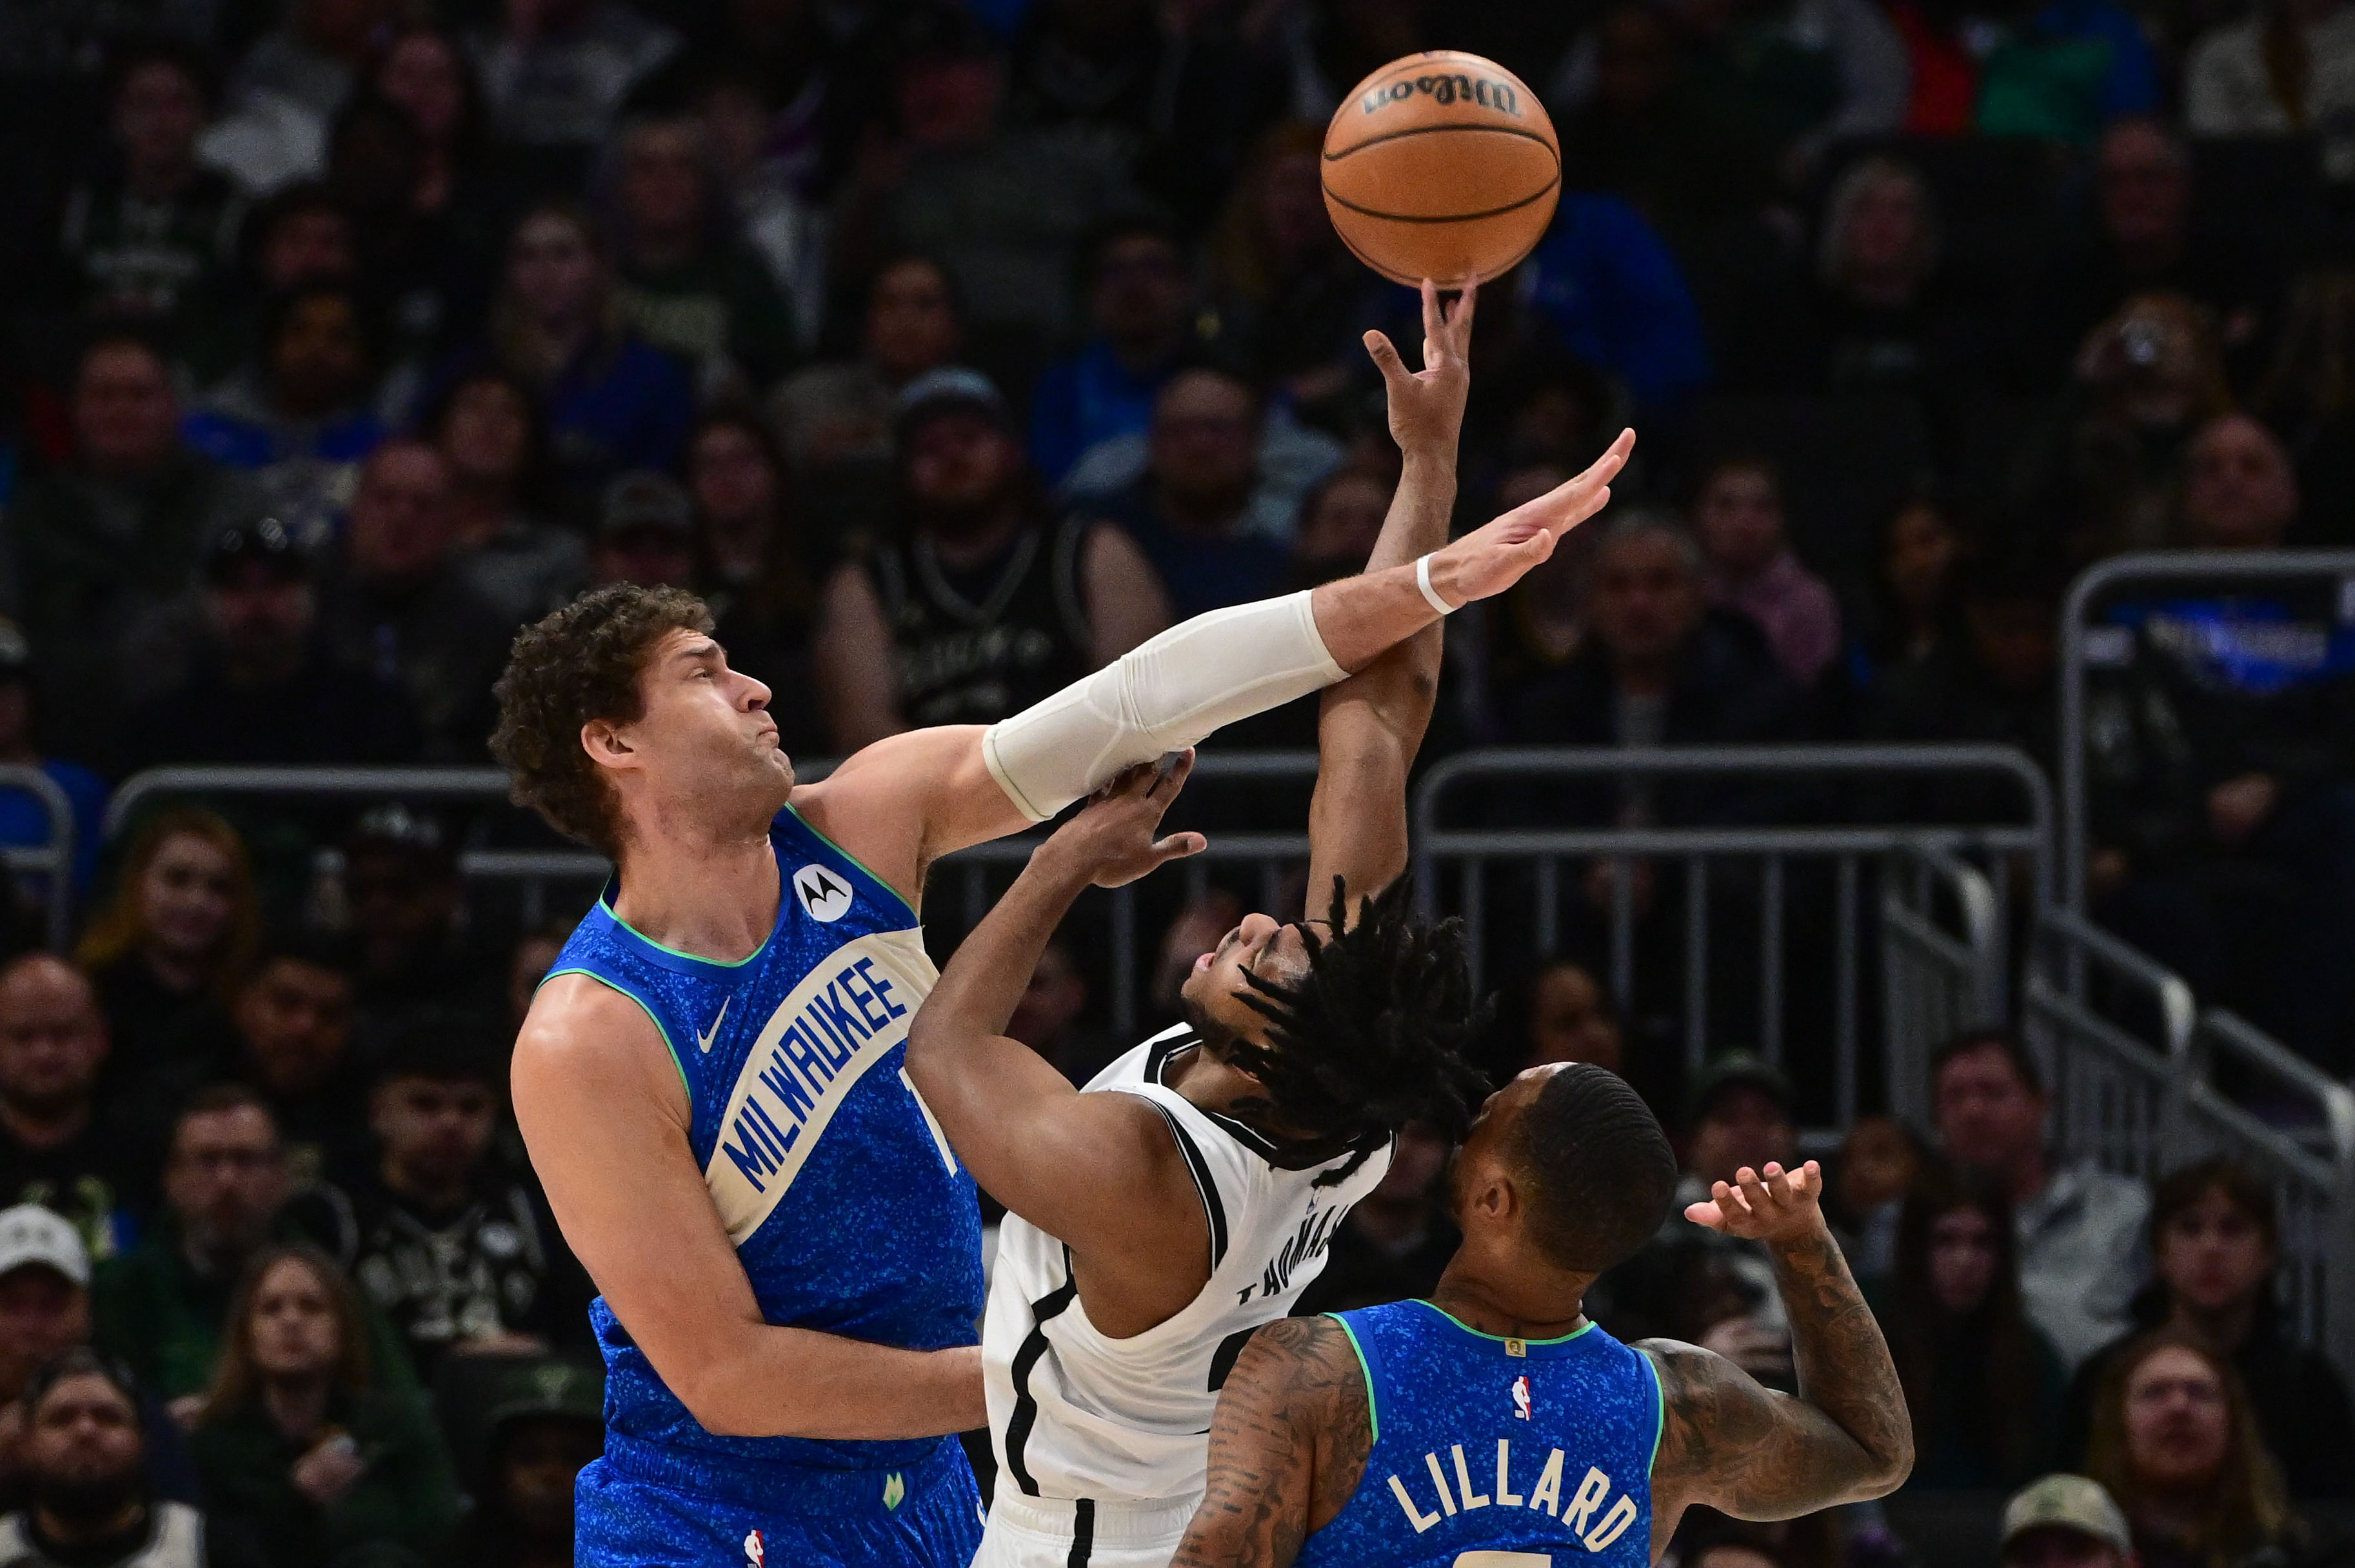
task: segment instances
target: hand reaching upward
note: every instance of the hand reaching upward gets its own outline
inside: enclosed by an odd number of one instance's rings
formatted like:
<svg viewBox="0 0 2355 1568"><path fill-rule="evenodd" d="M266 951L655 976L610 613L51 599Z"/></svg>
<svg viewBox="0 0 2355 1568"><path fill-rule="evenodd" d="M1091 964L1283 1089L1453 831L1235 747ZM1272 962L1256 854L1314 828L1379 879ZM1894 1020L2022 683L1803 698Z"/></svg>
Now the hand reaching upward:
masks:
<svg viewBox="0 0 2355 1568"><path fill-rule="evenodd" d="M1746 1166L1737 1171L1735 1182L1717 1181L1710 1199L1689 1205L1685 1212L1689 1221L1732 1237L1767 1243L1788 1242L1810 1236L1825 1226L1819 1205L1822 1179L1818 1163L1809 1159L1800 1170L1787 1171L1779 1164L1769 1162L1763 1175Z"/></svg>
<svg viewBox="0 0 2355 1568"><path fill-rule="evenodd" d="M1476 283L1465 286L1451 311L1443 311L1435 285L1428 278L1422 283L1423 370L1410 372L1391 340L1378 329L1366 332L1363 342L1386 383L1390 429L1402 453L1411 457L1433 456L1453 459L1468 394L1471 333L1476 298Z"/></svg>
<svg viewBox="0 0 2355 1568"><path fill-rule="evenodd" d="M1622 469L1636 443L1634 430L1625 430L1606 453L1583 473L1433 553L1430 565L1434 590L1453 606L1502 592L1550 556L1561 536L1602 509L1611 498L1609 482Z"/></svg>

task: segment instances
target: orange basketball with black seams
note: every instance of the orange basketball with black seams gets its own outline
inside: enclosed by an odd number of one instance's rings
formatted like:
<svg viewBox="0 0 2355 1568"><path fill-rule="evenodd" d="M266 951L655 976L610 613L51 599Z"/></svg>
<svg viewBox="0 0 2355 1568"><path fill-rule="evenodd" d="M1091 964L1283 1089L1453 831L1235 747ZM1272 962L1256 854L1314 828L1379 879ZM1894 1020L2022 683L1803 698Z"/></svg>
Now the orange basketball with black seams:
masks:
<svg viewBox="0 0 2355 1568"><path fill-rule="evenodd" d="M1479 56L1455 51L1430 51L1393 60L1361 81L1333 116L1324 144L1322 165L1326 204L1339 235L1359 259L1391 281L1412 285L1427 276L1444 287L1497 276L1525 257L1543 234L1554 212L1561 183L1559 143L1550 117L1536 95L1510 71Z"/></svg>

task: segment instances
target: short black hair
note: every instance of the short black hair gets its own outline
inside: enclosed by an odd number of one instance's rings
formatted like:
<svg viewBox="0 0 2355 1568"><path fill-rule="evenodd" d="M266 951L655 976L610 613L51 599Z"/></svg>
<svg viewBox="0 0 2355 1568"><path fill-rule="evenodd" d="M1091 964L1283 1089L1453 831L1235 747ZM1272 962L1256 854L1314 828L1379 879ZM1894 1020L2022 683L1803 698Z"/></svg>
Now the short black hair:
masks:
<svg viewBox="0 0 2355 1568"><path fill-rule="evenodd" d="M1658 1231L1668 1214L1678 1179L1677 1157L1657 1119L1640 1096L1617 1074L1592 1063L1570 1063L1552 1073L1508 1134L1509 1157L1530 1190L1529 1235L1548 1261L1563 1269L1599 1274L1632 1255Z"/></svg>
<svg viewBox="0 0 2355 1568"><path fill-rule="evenodd" d="M1410 1120L1429 1122L1451 1138L1461 1135L1487 1084L1464 1052L1486 1027L1492 1004L1475 996L1461 921L1427 922L1412 915L1405 877L1366 902L1355 924L1348 923L1344 880L1336 877L1325 932L1305 922L1300 926L1308 959L1305 974L1290 985L1247 974L1242 1002L1271 1022L1265 1047L1232 1036L1219 1041L1223 1055L1264 1085L1264 1097L1242 1104L1308 1134L1298 1156L1329 1158L1347 1149L1354 1156L1346 1165L1317 1179L1319 1185L1337 1184Z"/></svg>
<svg viewBox="0 0 2355 1568"><path fill-rule="evenodd" d="M381 1035L373 1083L378 1088L403 1080L478 1083L503 1093L507 1074L486 1022L474 1011L431 1005L415 1008L396 1018Z"/></svg>
<svg viewBox="0 0 2355 1568"><path fill-rule="evenodd" d="M1967 1029L1941 1044L1931 1056L1929 1079L1934 1102L1938 1081L1950 1062L1966 1053L1987 1049L1997 1049L2006 1057L2016 1075L2031 1093L2041 1095L2046 1093L2041 1070L2020 1039L2007 1029L1990 1027Z"/></svg>
<svg viewBox="0 0 2355 1568"><path fill-rule="evenodd" d="M88 1346L77 1346L66 1349L36 1370L22 1392L19 1404L28 1421L51 1392L66 1380L85 1375L100 1377L114 1387L136 1414L142 1411L142 1392L136 1378L124 1363ZM143 1447L146 1435L142 1423Z"/></svg>

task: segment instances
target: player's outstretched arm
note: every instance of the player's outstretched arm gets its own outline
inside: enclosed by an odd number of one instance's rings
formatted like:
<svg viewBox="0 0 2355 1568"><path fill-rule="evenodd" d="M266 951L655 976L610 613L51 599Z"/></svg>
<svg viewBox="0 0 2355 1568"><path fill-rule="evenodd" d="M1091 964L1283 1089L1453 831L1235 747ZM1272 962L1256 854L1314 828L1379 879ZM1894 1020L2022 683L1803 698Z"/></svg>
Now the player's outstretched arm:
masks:
<svg viewBox="0 0 2355 1568"><path fill-rule="evenodd" d="M582 975L554 977L537 996L516 1048L512 1070L515 1113L562 1232L617 1317L694 1417L714 1434L845 1439L913 1438L970 1430L986 1423L978 1347L918 1352L766 1323L689 1148L687 1096L660 1031L635 1001Z"/></svg>
<svg viewBox="0 0 2355 1568"><path fill-rule="evenodd" d="M1820 1211L1820 1167L1810 1160L1797 1172L1769 1163L1763 1175L1744 1167L1734 1183L1716 1182L1711 1199L1688 1208L1688 1218L1725 1233L1763 1243L1769 1253L1791 1321L1800 1392L1796 1398L1766 1389L1721 1356L1674 1341L1650 1340L1636 1347L1653 1359L1660 1375L1666 1417L1652 1475L1656 1558L1686 1506L1703 1503L1742 1520L1778 1520L1885 1495L1904 1482L1913 1465L1913 1437L1905 1401L1887 1345Z"/></svg>
<svg viewBox="0 0 2355 1568"><path fill-rule="evenodd" d="M794 805L814 826L914 903L933 859L1050 818L1130 767L1191 746L1224 725L1334 684L1440 619L1409 564L1329 582L1303 594L1213 611L1171 628L1043 702L996 725L915 731L879 741L847 760L827 779L795 792ZM1608 503L1608 486L1583 475L1430 554L1431 588L1450 607L1502 592L1550 555L1559 537Z"/></svg>
<svg viewBox="0 0 2355 1568"><path fill-rule="evenodd" d="M1004 1031L1053 932L1080 893L1091 885L1118 886L1203 846L1199 834L1156 838L1159 821L1191 770L1190 753L1165 771L1147 765L1129 770L1038 849L1010 889L963 942L913 1021L907 1045L907 1071L954 1149L979 1184L1007 1208L1087 1257L1139 1248L1189 1256L1195 1243L1208 1251L1208 1231L1200 1201L1159 1113L1142 1098L1118 1093L1081 1094L1054 1067Z"/></svg>
<svg viewBox="0 0 2355 1568"><path fill-rule="evenodd" d="M1330 1317L1295 1317L1271 1321L1249 1340L1221 1390L1209 1435L1207 1490L1173 1561L1172 1568L1289 1568L1309 1532L1331 1521L1356 1489L1372 1445L1370 1411L1362 1371L1346 1331Z"/></svg>

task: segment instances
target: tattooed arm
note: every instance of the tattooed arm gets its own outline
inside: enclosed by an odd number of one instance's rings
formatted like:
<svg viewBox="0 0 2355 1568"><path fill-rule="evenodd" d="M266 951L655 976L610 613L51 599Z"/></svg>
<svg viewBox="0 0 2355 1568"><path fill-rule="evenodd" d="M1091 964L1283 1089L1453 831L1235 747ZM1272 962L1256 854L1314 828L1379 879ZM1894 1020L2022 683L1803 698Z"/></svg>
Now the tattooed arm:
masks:
<svg viewBox="0 0 2355 1568"><path fill-rule="evenodd" d="M1764 1388L1724 1358L1686 1344L1653 1339L1638 1346L1658 1367L1665 1407L1664 1429L1653 1467L1654 1557L1665 1546L1686 1506L1703 1503L1742 1520L1778 1520L1885 1495L1904 1481L1913 1463L1913 1432L1889 1349L1819 1211L1820 1169L1810 1160L1800 1172L1768 1164L1764 1180L1744 1168L1734 1185L1718 1182L1711 1199L1687 1210L1688 1218L1727 1234L1761 1242L1770 1253L1791 1322L1800 1392L1796 1399Z"/></svg>
<svg viewBox="0 0 2355 1568"><path fill-rule="evenodd" d="M1220 1392L1209 1437L1208 1488L1171 1568L1289 1568L1308 1533L1330 1522L1355 1492L1372 1445L1370 1410L1363 1373L1346 1330L1330 1317L1281 1318L1263 1327L1243 1349Z"/></svg>

